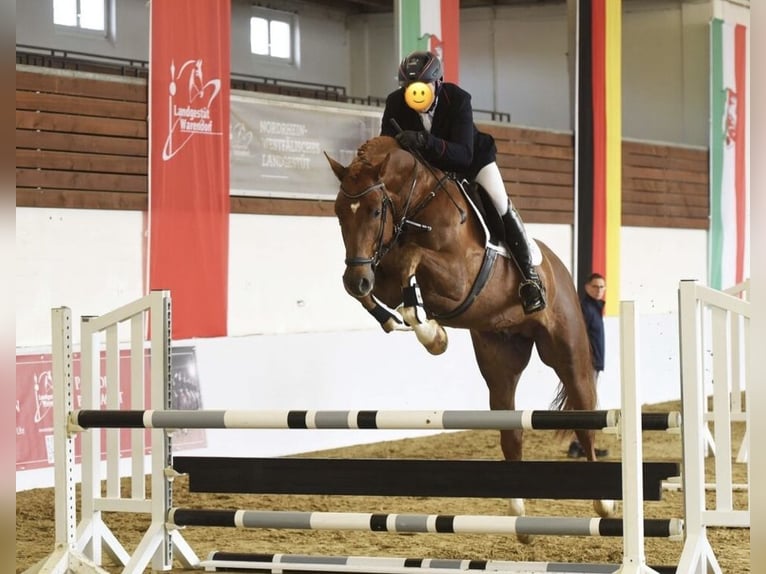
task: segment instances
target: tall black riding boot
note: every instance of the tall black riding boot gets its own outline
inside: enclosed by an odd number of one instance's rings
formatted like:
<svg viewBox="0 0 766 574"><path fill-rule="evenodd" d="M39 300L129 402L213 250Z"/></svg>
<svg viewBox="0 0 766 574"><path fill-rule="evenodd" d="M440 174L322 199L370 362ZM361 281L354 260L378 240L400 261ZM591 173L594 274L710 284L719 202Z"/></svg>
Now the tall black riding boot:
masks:
<svg viewBox="0 0 766 574"><path fill-rule="evenodd" d="M533 264L525 229L520 217L515 208L511 207L502 217L506 238L506 243L522 275L522 279L519 289L519 294L525 314L529 314L542 310L546 307L545 290L541 280Z"/></svg>

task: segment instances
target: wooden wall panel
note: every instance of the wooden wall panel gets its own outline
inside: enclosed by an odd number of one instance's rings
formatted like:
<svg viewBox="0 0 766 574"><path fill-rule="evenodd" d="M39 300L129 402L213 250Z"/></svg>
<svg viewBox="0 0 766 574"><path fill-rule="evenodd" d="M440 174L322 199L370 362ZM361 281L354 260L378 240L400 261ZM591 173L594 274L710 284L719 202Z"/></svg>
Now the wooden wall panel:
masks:
<svg viewBox="0 0 766 574"><path fill-rule="evenodd" d="M16 91L38 91L42 93L84 96L88 98L138 102L146 104L147 100L147 85L145 81L127 81L115 76L105 75L101 78L89 77L59 73L54 74L40 73L16 69Z"/></svg>
<svg viewBox="0 0 766 574"><path fill-rule="evenodd" d="M69 170L81 172L100 172L134 174L146 174L146 159L139 157L131 157L123 155L95 154L78 153L74 152L34 149L16 149L16 168L31 168L43 170Z"/></svg>
<svg viewBox="0 0 766 574"><path fill-rule="evenodd" d="M104 75L104 78L33 72L27 67L16 71L16 144L17 206L134 210L146 210L148 185L147 88L145 81ZM623 225L680 228L707 229L709 213L707 150L650 143L625 141L623 147ZM574 220L574 139L572 134L511 126L498 123L480 124L480 128L494 136L498 149L497 161L511 197L526 222L572 224ZM232 213L322 216L333 216L332 201L242 197L231 197Z"/></svg>
<svg viewBox="0 0 766 574"><path fill-rule="evenodd" d="M83 134L60 133L31 130L24 130L16 129L16 149L22 149L46 151L61 151L69 153L79 152L93 154L113 154L122 156L143 157L146 163L148 156L148 139L109 138L90 134Z"/></svg>
<svg viewBox="0 0 766 574"><path fill-rule="evenodd" d="M60 113L72 113L87 116L130 119L146 121L148 114L148 107L146 102L123 101L80 96L72 96L56 93L46 93L21 91L16 94L16 109Z"/></svg>
<svg viewBox="0 0 766 574"><path fill-rule="evenodd" d="M148 184L147 123L147 83L120 79L76 76L63 73L37 73L17 69L16 80L16 173L17 205L106 209L146 209Z"/></svg>
<svg viewBox="0 0 766 574"><path fill-rule="evenodd" d="M144 193L133 193L106 191L85 191L78 189L46 189L20 188L17 185L16 198L17 207L40 207L116 210L139 211L148 211L148 195Z"/></svg>
<svg viewBox="0 0 766 574"><path fill-rule="evenodd" d="M623 197L622 224L629 226L640 226L705 229L709 229L709 191L708 150L639 142L624 141L623 146L622 189Z"/></svg>
<svg viewBox="0 0 766 574"><path fill-rule="evenodd" d="M525 221L531 223L557 223L572 224L574 219L573 162L574 154L573 135L493 124L480 126L482 130L491 134L495 139L498 154L497 161L511 199Z"/></svg>
<svg viewBox="0 0 766 574"><path fill-rule="evenodd" d="M41 111L30 111L16 110L16 128L49 132L64 132L68 134L77 134L98 135L147 139L147 122L143 120L129 120L110 118L86 116L66 113L53 113Z"/></svg>

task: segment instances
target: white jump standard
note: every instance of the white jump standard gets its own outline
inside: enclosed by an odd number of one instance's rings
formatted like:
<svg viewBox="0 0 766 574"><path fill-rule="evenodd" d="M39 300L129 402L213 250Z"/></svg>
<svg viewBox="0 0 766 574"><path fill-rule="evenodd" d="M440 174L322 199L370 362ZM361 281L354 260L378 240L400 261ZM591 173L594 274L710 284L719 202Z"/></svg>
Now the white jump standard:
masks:
<svg viewBox="0 0 766 574"><path fill-rule="evenodd" d="M106 574L100 565L104 548L130 574L140 574L150 565L155 572L171 570L175 558L186 568L219 569L237 562L237 568L285 571L446 574L457 571L596 573L645 574L661 572L646 565L643 547L644 536L689 537L680 518L643 520L643 494L660 491L663 478L676 469L673 463L642 463L641 430L666 430L681 425L677 413L641 416L636 383L635 310L623 303L622 366L622 408L618 411L559 412L537 411L476 412L472 411L170 411L170 293L155 292L104 316L85 320L82 325L82 372L80 386L83 410L73 410L71 318L68 308L53 309L56 476L56 552L27 572L64 573L73 571ZM531 428L562 429L607 427L616 425L622 439L622 463L583 463L594 471L611 469L612 494L617 488L623 503L623 518L442 515L215 510L173 507L173 479L189 464L190 491L196 477L214 467L208 461L172 456L172 430L182 428L287 428L316 430L326 428ZM535 534L590 536L623 536L623 563L616 565L538 563L538 570L529 563L473 560L467 561L385 558L291 558L280 555L262 555L258 558L221 553L202 561L182 536L181 529L188 526L254 528L345 529L398 533L402 532ZM387 476L400 495L411 495L418 482L426 484L427 492L448 492L447 496L466 496L470 486L466 481L451 492L443 485L470 472L460 465L475 465L473 478L493 472L476 470L481 464L518 465L520 475L528 482L536 465L566 465L571 472L580 463L548 461L519 462L489 461L411 461L426 466L409 468L414 474L401 473L406 461L324 459L231 459L230 466L245 465L253 472L270 464L303 465L304 469L284 466L276 477L303 477L305 489L315 492L331 488L332 471L322 472L313 486L304 481L317 476L304 470L318 464L337 465L340 473L350 463L363 471ZM104 511L149 514L152 522L135 550L129 554L101 518ZM138 409L120 410L118 358L120 354L116 327L129 321L131 330L131 404ZM118 470L121 428L131 428L133 475L129 498L123 494ZM74 501L74 435L82 434L83 479L79 526ZM145 318L152 313L151 396L145 398L143 376ZM145 493L144 428L152 429L151 494ZM101 477L101 431L89 432L88 428L107 427L106 477ZM106 333L106 376L101 376L96 334ZM488 483L476 479L478 496L495 497ZM560 485L558 494L547 481L544 494L561 497L567 489ZM418 472L429 472L432 480L410 480ZM692 533L695 541L705 540L704 528ZM602 483L586 494L603 496ZM303 488L295 479L284 481L295 490ZM373 467L378 463L388 464L387 475ZM358 488L350 479L340 487L352 490ZM383 488L381 480L360 488ZM208 473L205 488L216 488ZM713 572L720 572L712 556ZM577 494L575 485L566 494Z"/></svg>

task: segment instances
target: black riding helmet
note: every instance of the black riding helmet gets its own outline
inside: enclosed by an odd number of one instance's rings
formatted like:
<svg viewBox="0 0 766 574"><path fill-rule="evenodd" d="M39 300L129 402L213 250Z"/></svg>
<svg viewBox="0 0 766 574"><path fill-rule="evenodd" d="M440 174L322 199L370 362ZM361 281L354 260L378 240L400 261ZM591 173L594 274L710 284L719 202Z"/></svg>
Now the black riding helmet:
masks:
<svg viewBox="0 0 766 574"><path fill-rule="evenodd" d="M441 61L436 55L431 52L423 51L416 51L411 53L403 59L399 67L398 74L399 82L401 86L405 86L411 83L416 82L430 83L441 81L443 77Z"/></svg>

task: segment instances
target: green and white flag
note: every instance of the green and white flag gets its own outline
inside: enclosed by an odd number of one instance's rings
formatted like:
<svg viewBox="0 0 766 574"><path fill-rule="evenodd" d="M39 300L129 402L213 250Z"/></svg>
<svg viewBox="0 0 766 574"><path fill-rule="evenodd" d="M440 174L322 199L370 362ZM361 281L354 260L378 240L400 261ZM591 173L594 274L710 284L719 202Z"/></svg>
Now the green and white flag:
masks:
<svg viewBox="0 0 766 574"><path fill-rule="evenodd" d="M749 244L748 213L749 208L747 130L748 122L746 117L747 75L747 28L740 24L732 24L715 18L711 24L711 115L710 170L710 206L709 285L717 289L725 289L743 281L749 273Z"/></svg>

